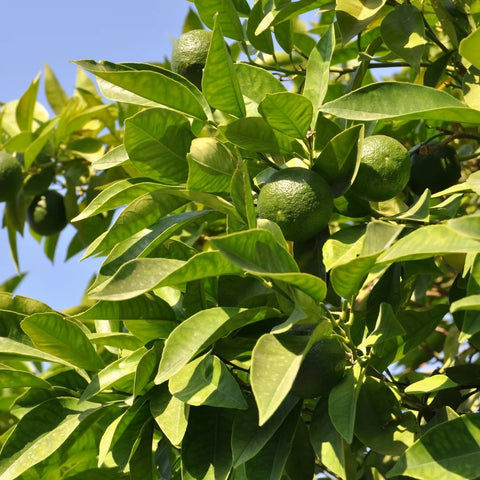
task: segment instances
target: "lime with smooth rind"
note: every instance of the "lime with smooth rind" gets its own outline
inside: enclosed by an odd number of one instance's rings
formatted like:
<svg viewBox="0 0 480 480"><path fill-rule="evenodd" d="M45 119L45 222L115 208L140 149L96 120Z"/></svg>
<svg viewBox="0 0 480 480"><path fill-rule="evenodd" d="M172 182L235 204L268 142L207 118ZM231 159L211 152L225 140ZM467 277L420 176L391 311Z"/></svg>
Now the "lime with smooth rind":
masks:
<svg viewBox="0 0 480 480"><path fill-rule="evenodd" d="M31 229L36 233L43 236L49 236L60 232L67 224L66 211L63 196L55 190L48 190L42 194L35 197L27 209L27 221Z"/></svg>
<svg viewBox="0 0 480 480"><path fill-rule="evenodd" d="M361 154L361 159L358 172L350 189L353 193L359 197L369 201L379 202L389 200L395 197L404 189L408 182L410 177L410 157L406 148L397 140L391 137L383 135L372 135L364 139Z"/></svg>
<svg viewBox="0 0 480 480"><path fill-rule="evenodd" d="M173 71L183 76L199 88L201 88L201 82L206 61L212 37L212 32L208 30L199 29L195 29L184 33L174 42L171 60L171 66Z"/></svg>
<svg viewBox="0 0 480 480"><path fill-rule="evenodd" d="M6 152L0 152L0 202L3 202L13 200L22 186L23 180L23 176L22 167L19 161L13 156Z"/></svg>
<svg viewBox="0 0 480 480"><path fill-rule="evenodd" d="M260 191L257 204L259 217L264 218L277 223L287 240L296 241L301 241L309 239L321 231L327 226L333 211L333 199L329 185L320 175L313 171L302 167L292 167L279 170L270 176L267 182Z"/></svg>

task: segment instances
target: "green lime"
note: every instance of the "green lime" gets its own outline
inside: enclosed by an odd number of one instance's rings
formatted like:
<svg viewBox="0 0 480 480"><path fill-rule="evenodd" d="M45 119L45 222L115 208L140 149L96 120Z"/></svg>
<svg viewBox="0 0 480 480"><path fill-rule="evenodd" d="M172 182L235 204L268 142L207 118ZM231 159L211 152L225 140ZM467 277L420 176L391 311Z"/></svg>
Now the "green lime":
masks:
<svg viewBox="0 0 480 480"><path fill-rule="evenodd" d="M392 137L381 135L374 135L365 138L363 143L360 166L351 189L352 192L361 198L371 201L383 201L388 200L396 196L404 189L408 182L410 175L410 159L408 151L402 144Z"/></svg>
<svg viewBox="0 0 480 480"><path fill-rule="evenodd" d="M333 210L333 200L330 188L326 181L314 171L300 167L292 167L280 170L271 175L267 182L260 191L257 204L259 217L270 220L278 224L287 240L298 241L309 239L321 231L327 226Z"/></svg>
<svg viewBox="0 0 480 480"><path fill-rule="evenodd" d="M201 82L203 73L203 69L205 65L212 36L212 32L207 30L195 29L182 34L175 42L173 46L171 61L171 66L173 71L185 77L199 88L201 88Z"/></svg>
<svg viewBox="0 0 480 480"><path fill-rule="evenodd" d="M439 146L439 142L433 142L414 151L411 156L411 175L409 184L413 192L420 196L427 187L433 193L435 193L455 185L459 180L461 173L461 168L456 156L456 151L451 145Z"/></svg>
<svg viewBox="0 0 480 480"><path fill-rule="evenodd" d="M22 186L23 180L22 166L16 158L6 152L0 152L0 202L4 202L13 199Z"/></svg>
<svg viewBox="0 0 480 480"><path fill-rule="evenodd" d="M63 197L60 193L54 190L48 190L42 194L35 197L27 210L27 221L31 229L36 233L40 235L47 236L59 233L67 224L66 212Z"/></svg>
<svg viewBox="0 0 480 480"><path fill-rule="evenodd" d="M290 392L302 398L311 398L328 395L332 388L343 378L347 361L345 351L340 340L335 337L325 337L314 343L306 355L301 365ZM292 335L311 335L313 328L306 328L302 329L293 327L288 333Z"/></svg>

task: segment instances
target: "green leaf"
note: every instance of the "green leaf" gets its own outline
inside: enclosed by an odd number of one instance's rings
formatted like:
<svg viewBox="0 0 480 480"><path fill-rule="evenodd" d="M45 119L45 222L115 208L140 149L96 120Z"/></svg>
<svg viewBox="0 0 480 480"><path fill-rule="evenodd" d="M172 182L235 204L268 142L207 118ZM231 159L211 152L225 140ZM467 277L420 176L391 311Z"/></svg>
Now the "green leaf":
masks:
<svg viewBox="0 0 480 480"><path fill-rule="evenodd" d="M78 402L83 402L93 397L102 391L112 386L116 382L122 379L129 378L133 379L134 374L137 368L139 362L147 350L143 347L127 356L121 358L109 364L94 377L89 385L85 388Z"/></svg>
<svg viewBox="0 0 480 480"><path fill-rule="evenodd" d="M320 462L331 472L335 474L340 478L349 478L346 473L348 461L348 447L330 419L328 409L329 400L324 398L319 400L314 410L310 427L310 440L316 454ZM350 420L344 412L345 421Z"/></svg>
<svg viewBox="0 0 480 480"><path fill-rule="evenodd" d="M61 115L62 111L68 100L68 96L63 89L52 69L46 64L45 67L45 91L46 97L50 106L57 115Z"/></svg>
<svg viewBox="0 0 480 480"><path fill-rule="evenodd" d="M405 388L405 393L410 394L428 394L450 388L454 388L458 386L457 383L452 380L446 375L441 374L437 374L424 379L413 383L409 385Z"/></svg>
<svg viewBox="0 0 480 480"><path fill-rule="evenodd" d="M265 30L257 35L255 32L258 26L264 17L263 6L263 2L256 2L253 6L249 15L247 25L246 32L248 39L254 48L262 52L273 55L275 51L272 35L269 30Z"/></svg>
<svg viewBox="0 0 480 480"><path fill-rule="evenodd" d="M352 368L348 369L344 377L331 391L328 398L328 412L329 418L336 431L344 438L347 443L351 444L353 439L354 429L357 407L357 401L364 375L364 371L357 362ZM336 443L338 447L343 448L340 444ZM330 456L330 446L328 451ZM334 440L337 437L333 435Z"/></svg>
<svg viewBox="0 0 480 480"><path fill-rule="evenodd" d="M24 156L25 169L29 169L37 157L51 138L52 134L58 123L59 117L56 117L45 123L40 127L41 131L34 141L29 145L25 151Z"/></svg>
<svg viewBox="0 0 480 480"><path fill-rule="evenodd" d="M383 265L392 263L396 261L413 260L432 257L432 256L458 252L477 252L480 247L480 242L456 232L447 225L430 225L417 229L401 238L395 243L384 253L377 258L377 265Z"/></svg>
<svg viewBox="0 0 480 480"><path fill-rule="evenodd" d="M157 468L155 464L154 453L152 449L153 435L153 422L147 422L144 425L136 439L134 450L129 460L130 480L158 480L158 475Z"/></svg>
<svg viewBox="0 0 480 480"><path fill-rule="evenodd" d="M258 151L266 153L290 153L293 149L290 139L281 135L280 133L276 134L273 129L263 118L255 117L247 117L238 119L220 127L220 130L230 142L241 148L255 152Z"/></svg>
<svg viewBox="0 0 480 480"><path fill-rule="evenodd" d="M312 120L313 112L313 107L311 101L307 98L298 94L287 92L281 93L267 94L259 106L259 111L271 127L283 134L298 139L306 139Z"/></svg>
<svg viewBox="0 0 480 480"><path fill-rule="evenodd" d="M393 52L412 66L418 73L420 70L420 65L426 43L425 34L425 28L422 15L415 6L408 4L399 5L383 19L381 26L381 34L385 43Z"/></svg>
<svg viewBox="0 0 480 480"><path fill-rule="evenodd" d="M232 416L230 410L208 407L197 407L190 412L187 430L182 443L181 459L182 463L182 480L227 480L232 466L232 458L230 442L232 426Z"/></svg>
<svg viewBox="0 0 480 480"><path fill-rule="evenodd" d="M164 106L204 121L207 117L203 106L194 94L185 86L173 79L156 71L146 70L109 70L107 65L89 60L80 60L73 63L95 75L98 79L98 84L104 96L112 100L152 107Z"/></svg>
<svg viewBox="0 0 480 480"><path fill-rule="evenodd" d="M68 413L60 423L52 429L41 435L14 454L0 461L0 473L2 480L14 480L35 465L44 460L57 451L66 441L79 426L79 425L98 410L91 404L85 405L85 409L73 409L73 403L71 400L69 408L75 413Z"/></svg>
<svg viewBox="0 0 480 480"><path fill-rule="evenodd" d="M343 0L337 0L336 5L336 14L339 28L342 36L342 40L344 45L368 26L378 14L386 2L384 0L380 1Z"/></svg>
<svg viewBox="0 0 480 480"><path fill-rule="evenodd" d="M138 196L160 190L161 186L157 183L144 178L136 178L130 179L120 180L110 185L99 193L88 205L83 211L70 221L77 222L93 216L116 208L124 205L137 198Z"/></svg>
<svg viewBox="0 0 480 480"><path fill-rule="evenodd" d="M224 112L239 117L244 117L246 113L245 106L239 83L233 67L233 63L223 37L222 29L219 24L219 17L216 17L211 43L203 73L202 84L203 93L209 102L211 106Z"/></svg>
<svg viewBox="0 0 480 480"><path fill-rule="evenodd" d="M376 324L374 329L357 348L361 349L380 344L394 337L404 335L405 331L401 324L397 320L393 311L392 307L389 303L381 302Z"/></svg>
<svg viewBox="0 0 480 480"><path fill-rule="evenodd" d="M364 125L356 125L343 131L331 139L323 149L321 153L314 162L312 169L320 174L329 184L335 197L341 196L352 184L358 169L361 158L361 147L364 131Z"/></svg>
<svg viewBox="0 0 480 480"><path fill-rule="evenodd" d="M233 0L195 0L194 3L202 20L209 29L214 29L215 18L215 14L219 14L216 20L219 24L225 36L238 41L243 41L243 31L238 14L232 1Z"/></svg>
<svg viewBox="0 0 480 480"><path fill-rule="evenodd" d="M265 307L246 309L231 307L214 307L200 311L178 325L166 340L155 383L160 384L167 380L182 369L198 352L210 346L216 341L238 328L253 323L278 315L278 311Z"/></svg>
<svg viewBox="0 0 480 480"><path fill-rule="evenodd" d="M212 212L204 211L185 212L175 215L167 215L172 211L184 204L184 200L167 194L161 190L145 194L137 198L124 209L109 230L92 242L85 252L83 258L109 250L124 241L130 242L136 234L143 235L143 248L142 253L152 250L153 246L160 243L187 224L201 219Z"/></svg>
<svg viewBox="0 0 480 480"><path fill-rule="evenodd" d="M184 436L188 423L189 406L177 398L171 395L166 385L159 385L154 391L150 404L150 410L156 422L161 430L172 444L176 446L180 445Z"/></svg>
<svg viewBox="0 0 480 480"><path fill-rule="evenodd" d="M213 355L207 354L192 361L186 365L178 372L169 379L169 390L174 396L187 404L197 406L201 405L222 408L227 408L246 409L247 405L240 388L237 382L229 371L225 364L217 357Z"/></svg>
<svg viewBox="0 0 480 480"><path fill-rule="evenodd" d="M256 407L252 405L248 410L236 413L234 421L231 441L234 465L236 467L243 464L257 455L282 425L289 414L300 401L298 398L293 396L287 396L275 412L263 425L259 425L258 411Z"/></svg>
<svg viewBox="0 0 480 480"><path fill-rule="evenodd" d="M25 318L21 323L21 327L29 336L36 347L44 351L63 359L67 362L81 368L89 370L97 370L103 366L103 362L96 352L88 338L82 329L74 322L56 313L38 313Z"/></svg>
<svg viewBox="0 0 480 480"><path fill-rule="evenodd" d="M297 405L288 415L280 427L269 440L258 454L246 463L245 470L247 478L251 480L282 480L284 471L291 449L294 434L299 421L300 405Z"/></svg>
<svg viewBox="0 0 480 480"><path fill-rule="evenodd" d="M332 23L327 31L319 40L311 52L307 62L305 83L303 95L310 100L314 108L314 113L311 125L312 130L315 129L318 113L318 108L323 104L328 88L330 74L329 70L333 52L335 48L335 31Z"/></svg>
<svg viewBox="0 0 480 480"><path fill-rule="evenodd" d="M430 429L403 454L387 474L387 478L402 475L411 476L418 479L425 480L433 478L446 478L454 480L470 479L477 478L480 474L480 417L476 414L468 414L440 424Z"/></svg>
<svg viewBox="0 0 480 480"><path fill-rule="evenodd" d="M247 165L243 160L239 160L236 169L232 176L230 184L230 191L233 203L237 210L241 215L246 224L250 228L255 228L257 223L257 217L252 195L252 187L249 173Z"/></svg>
<svg viewBox="0 0 480 480"><path fill-rule="evenodd" d="M89 294L94 298L109 300L126 300L145 293L157 287L164 286L177 286L189 281L221 275L242 273L241 270L216 251L207 251L196 255L186 262L180 260L163 258L139 258L125 263L110 279L91 290Z"/></svg>
<svg viewBox="0 0 480 480"><path fill-rule="evenodd" d="M16 118L19 128L23 131L27 131L31 132L34 128L33 127L35 108L40 78L40 74L39 73L19 100L16 109Z"/></svg>
<svg viewBox="0 0 480 480"><path fill-rule="evenodd" d="M129 300L112 302L108 301L100 301L91 307L79 314L75 315L75 318L82 320L131 320L135 321L140 319L145 320L149 319L154 320L166 320L171 321L175 320L175 313L168 303L160 298L153 295L148 294Z"/></svg>
<svg viewBox="0 0 480 480"><path fill-rule="evenodd" d="M248 116L258 116L258 106L267 94L286 92L286 88L277 78L267 71L259 67L244 63L234 63L234 70L239 83L240 87L245 103Z"/></svg>
<svg viewBox="0 0 480 480"><path fill-rule="evenodd" d="M188 120L185 116L171 110L155 108L145 110L125 120L125 132L124 145L132 163L142 174L155 180L174 185L183 183L187 180L188 168L186 158L193 136Z"/></svg>
<svg viewBox="0 0 480 480"><path fill-rule="evenodd" d="M123 143L111 149L104 155L101 158L92 160L92 167L99 170L105 170L119 166L120 166L128 162L129 158L128 154Z"/></svg>
<svg viewBox="0 0 480 480"><path fill-rule="evenodd" d="M466 107L463 103L447 93L436 89L416 84L396 82L379 82L363 87L325 104L319 109L323 112L331 114L338 117L352 120L369 121L388 119L416 120L420 119L431 120L439 120L449 122L474 123L480 123L480 111Z"/></svg>
<svg viewBox="0 0 480 480"><path fill-rule="evenodd" d="M297 337L290 335L276 335L268 333L261 336L257 342L252 352L251 377L251 383L259 413L259 425L263 425L275 412L289 393L304 357L313 341L310 337Z"/></svg>
<svg viewBox="0 0 480 480"><path fill-rule="evenodd" d="M0 367L0 388L20 388L24 387L43 388L50 388L50 384L46 381L39 377L31 373L22 370L18 370L11 368L6 368Z"/></svg>
<svg viewBox="0 0 480 480"><path fill-rule="evenodd" d="M453 313L460 311L469 310L480 311L480 293L475 295L470 295L453 302L450 306L450 311Z"/></svg>
<svg viewBox="0 0 480 480"><path fill-rule="evenodd" d="M367 377L361 388L357 403L357 411L355 423L355 435L369 448L384 455L401 455L413 442L418 429L415 417L410 411L402 412L400 404L392 391L386 384L371 377Z"/></svg>
<svg viewBox="0 0 480 480"><path fill-rule="evenodd" d="M478 45L480 40L480 30L478 29L471 33L460 42L459 48L459 52L466 60L474 65L478 69L480 69L480 53L478 49Z"/></svg>

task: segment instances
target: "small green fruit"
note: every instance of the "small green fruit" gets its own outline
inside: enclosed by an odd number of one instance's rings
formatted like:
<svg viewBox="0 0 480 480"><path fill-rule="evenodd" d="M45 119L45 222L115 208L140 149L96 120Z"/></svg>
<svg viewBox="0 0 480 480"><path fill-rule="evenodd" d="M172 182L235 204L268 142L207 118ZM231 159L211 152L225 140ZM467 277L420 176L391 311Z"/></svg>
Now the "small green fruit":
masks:
<svg viewBox="0 0 480 480"><path fill-rule="evenodd" d="M0 203L14 199L21 187L23 182L22 166L16 158L6 152L0 152Z"/></svg>
<svg viewBox="0 0 480 480"><path fill-rule="evenodd" d="M60 193L54 190L48 190L42 194L35 197L27 210L27 221L31 229L36 233L43 236L49 236L60 232L67 224L67 220L65 207L63 197Z"/></svg>

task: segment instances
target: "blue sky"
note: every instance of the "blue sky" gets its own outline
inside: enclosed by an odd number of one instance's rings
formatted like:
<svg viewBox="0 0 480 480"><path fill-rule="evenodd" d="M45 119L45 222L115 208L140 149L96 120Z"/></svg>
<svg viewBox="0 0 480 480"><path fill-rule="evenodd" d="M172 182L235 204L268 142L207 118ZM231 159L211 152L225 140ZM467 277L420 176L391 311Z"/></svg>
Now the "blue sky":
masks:
<svg viewBox="0 0 480 480"><path fill-rule="evenodd" d="M19 98L39 72L43 71L45 63L50 66L66 91L72 94L77 68L68 61L83 59L107 60L115 62L126 61L160 61L171 52L172 40L180 35L185 15L192 4L185 0L144 0L107 2L87 0L80 2L66 2L62 0L46 0L39 2L28 0L19 0L2 5L2 25L0 29L0 43L2 47L2 57L0 75L0 101L6 102ZM70 225L61 235L61 242L57 249L57 256L53 265L45 256L41 246L26 232L24 238L18 237L21 270L29 273L15 293L39 299L57 310L77 305L80 301L86 285L101 263L99 259L79 261L80 255L64 263L66 246L74 231ZM9 251L6 230L0 228L0 283L16 273ZM42 82L38 101L45 103ZM3 218L3 209L0 205L0 212Z"/></svg>

